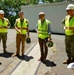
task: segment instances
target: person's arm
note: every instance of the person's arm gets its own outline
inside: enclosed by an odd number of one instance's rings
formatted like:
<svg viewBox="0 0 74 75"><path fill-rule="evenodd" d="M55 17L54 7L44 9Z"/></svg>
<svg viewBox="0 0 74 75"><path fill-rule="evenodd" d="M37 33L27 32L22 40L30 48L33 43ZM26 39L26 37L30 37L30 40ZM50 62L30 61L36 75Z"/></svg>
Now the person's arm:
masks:
<svg viewBox="0 0 74 75"><path fill-rule="evenodd" d="M11 24L8 19L8 28L12 27L11 26Z"/></svg>
<svg viewBox="0 0 74 75"><path fill-rule="evenodd" d="M8 19L6 18L3 19L5 20L9 23L8 24L7 26L3 26L3 28L10 28L11 25Z"/></svg>
<svg viewBox="0 0 74 75"><path fill-rule="evenodd" d="M27 30L26 28L27 32L28 38L30 36L29 31L29 21L27 19Z"/></svg>
<svg viewBox="0 0 74 75"><path fill-rule="evenodd" d="M21 34L23 34L21 32L17 27L17 19L14 25L15 26L15 30Z"/></svg>
<svg viewBox="0 0 74 75"><path fill-rule="evenodd" d="M66 25L65 24L65 19L63 19L62 22L62 26Z"/></svg>
<svg viewBox="0 0 74 75"><path fill-rule="evenodd" d="M29 31L29 26L27 29L28 38L30 36Z"/></svg>
<svg viewBox="0 0 74 75"><path fill-rule="evenodd" d="M36 31L38 34L38 24L36 24Z"/></svg>
<svg viewBox="0 0 74 75"><path fill-rule="evenodd" d="M48 35L49 33L48 41L52 40L51 39L51 28L49 23L48 25Z"/></svg>
<svg viewBox="0 0 74 75"><path fill-rule="evenodd" d="M62 26L65 31L65 19L63 19L62 22Z"/></svg>

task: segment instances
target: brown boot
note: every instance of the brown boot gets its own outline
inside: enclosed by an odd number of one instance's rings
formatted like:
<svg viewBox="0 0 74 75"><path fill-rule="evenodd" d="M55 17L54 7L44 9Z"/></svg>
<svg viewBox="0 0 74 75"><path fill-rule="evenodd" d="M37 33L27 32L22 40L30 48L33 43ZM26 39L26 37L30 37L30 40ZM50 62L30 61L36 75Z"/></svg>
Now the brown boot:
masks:
<svg viewBox="0 0 74 75"><path fill-rule="evenodd" d="M22 58L25 58L25 56L26 55L22 54Z"/></svg>
<svg viewBox="0 0 74 75"><path fill-rule="evenodd" d="M7 53L7 50L5 49L4 48L3 53Z"/></svg>

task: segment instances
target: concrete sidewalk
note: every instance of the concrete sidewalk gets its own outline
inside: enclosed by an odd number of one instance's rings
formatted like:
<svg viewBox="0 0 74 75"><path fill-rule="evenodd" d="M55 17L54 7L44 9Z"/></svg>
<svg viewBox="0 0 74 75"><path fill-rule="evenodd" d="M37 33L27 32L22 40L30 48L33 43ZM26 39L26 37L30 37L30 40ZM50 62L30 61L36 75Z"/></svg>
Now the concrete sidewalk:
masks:
<svg viewBox="0 0 74 75"><path fill-rule="evenodd" d="M38 61L39 56L40 58L39 46L37 40L37 34L35 33L30 33L31 37L32 43L28 45L29 44L26 44L27 48L26 49L25 56L25 60L19 59L21 58L13 57L15 58L9 57L14 53L15 53L16 50L15 47L16 49L15 44L16 44L15 41L15 30L13 29L14 30L9 30L8 39L9 37L7 44L8 48L6 49L10 52L7 54L3 54L2 51L2 45L0 45L0 60L2 64L0 66L0 75L18 75L16 74L21 75L74 75L74 71L73 69L69 69L67 68L67 64L63 64L63 60L67 59L67 56L65 51L64 36L65 35L58 35L52 34L52 39L54 43L54 46L51 48L49 48L48 54L47 58L46 63L41 63L43 62ZM36 43L37 41L37 45Z"/></svg>
<svg viewBox="0 0 74 75"><path fill-rule="evenodd" d="M2 42L0 44L0 59L1 63L0 68L0 75L6 75L10 74L10 73L15 67L16 65L17 67L17 63L18 64L23 60L18 58L19 57L11 57L12 54L16 52L16 33L15 29L9 29L8 32L7 46L7 49L8 53L6 54L3 53ZM38 36L34 33L30 33L31 41L33 41L29 44L26 43L25 54L29 53L30 48L31 48L36 44L37 40L36 36L37 37Z"/></svg>
<svg viewBox="0 0 74 75"><path fill-rule="evenodd" d="M30 57L34 58L29 61L28 62L24 60L16 67L10 75L37 75L38 69L40 68L40 70L42 73L39 75L44 75L42 74L46 71L43 72L42 72L42 69L45 68L43 65L41 69L40 66L41 63L43 63L37 60L40 58L40 50L38 41L36 45L27 56L28 57L32 56ZM48 53L49 57L48 55L46 62L48 62L49 68L50 70L51 68L51 66L55 66L56 64L48 59L56 53L56 46L54 45L53 47L49 49ZM26 56L25 57L26 59ZM27 57L27 59L28 59L28 58Z"/></svg>
<svg viewBox="0 0 74 75"><path fill-rule="evenodd" d="M16 67L10 75L36 75L41 63L41 62L37 60L40 58L40 49L39 51L40 47L39 49L39 43L37 43L35 47L34 45L34 47L31 51L27 56L28 57L29 57L33 58L29 61L28 62L24 60ZM51 60L50 62L49 59L48 58L54 55L56 50L55 45L52 49L51 47L49 51L49 56L47 58L48 60L45 60L49 62L48 64L50 65L49 69L51 69L51 67L52 63L55 67L55 62L54 64ZM45 68L44 65L43 68ZM43 75L43 73L40 74ZM51 52L51 50L52 50L52 51ZM26 59L26 56L25 57ZM27 59L28 59L29 58L27 58ZM41 68L40 67L40 69L41 69Z"/></svg>
<svg viewBox="0 0 74 75"><path fill-rule="evenodd" d="M64 35L52 35L53 43L54 41L55 45L52 49L48 49L50 50L48 54L48 59L46 63L42 63L41 61L40 68L39 66L38 71L36 75L74 75L74 70L73 69L69 69L67 68L67 64L63 64L63 60L66 60L67 58L66 51L65 53L65 48L64 37L65 39ZM50 51L51 51L53 55L49 55L51 54ZM50 62L48 62L49 59ZM55 53L53 52L56 51ZM55 51L55 49L56 49L56 50Z"/></svg>
<svg viewBox="0 0 74 75"><path fill-rule="evenodd" d="M31 60L27 62L28 61L23 60L19 65L13 72L11 75L34 75L37 68L40 62L41 61L38 61L39 56L40 57L39 47L38 42L36 45L32 50L27 56L27 57L31 57L32 59Z"/></svg>

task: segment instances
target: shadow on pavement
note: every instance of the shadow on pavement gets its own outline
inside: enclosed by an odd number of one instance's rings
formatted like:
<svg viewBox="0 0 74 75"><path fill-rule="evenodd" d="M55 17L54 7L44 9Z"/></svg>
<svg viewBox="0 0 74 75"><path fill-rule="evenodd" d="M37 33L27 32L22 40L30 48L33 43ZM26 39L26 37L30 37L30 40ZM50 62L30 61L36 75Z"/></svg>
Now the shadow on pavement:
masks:
<svg viewBox="0 0 74 75"><path fill-rule="evenodd" d="M2 64L0 61L0 66Z"/></svg>
<svg viewBox="0 0 74 75"><path fill-rule="evenodd" d="M32 59L34 58L31 56L24 55L24 57L20 56L18 57L19 59L27 61L27 62L31 60Z"/></svg>
<svg viewBox="0 0 74 75"><path fill-rule="evenodd" d="M14 53L6 52L8 53L0 53L0 57L4 57L7 58L12 57L10 56Z"/></svg>
<svg viewBox="0 0 74 75"><path fill-rule="evenodd" d="M44 62L45 65L49 67L52 67L57 65L52 61L46 60L46 62Z"/></svg>

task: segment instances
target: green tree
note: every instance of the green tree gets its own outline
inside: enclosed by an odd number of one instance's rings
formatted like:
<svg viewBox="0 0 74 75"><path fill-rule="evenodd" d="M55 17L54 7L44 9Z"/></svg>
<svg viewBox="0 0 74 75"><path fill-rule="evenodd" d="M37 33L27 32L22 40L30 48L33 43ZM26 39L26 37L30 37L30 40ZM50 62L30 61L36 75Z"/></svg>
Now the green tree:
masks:
<svg viewBox="0 0 74 75"><path fill-rule="evenodd" d="M25 1L27 0L0 0L0 9L4 10L5 14L5 18L6 16L9 20L11 24L11 28L12 27L14 26L14 22L17 17L18 17L18 13L21 9L21 5L25 5Z"/></svg>
<svg viewBox="0 0 74 75"><path fill-rule="evenodd" d="M0 0L0 9L4 10L5 12L5 18L6 16L9 20L11 24L11 28L12 27L14 26L14 22L17 17L18 17L18 13L21 9L21 5L29 5L38 4L39 0ZM45 4L46 1L48 1L52 3L54 0L42 0ZM56 1L64 1L62 0L55 0Z"/></svg>

